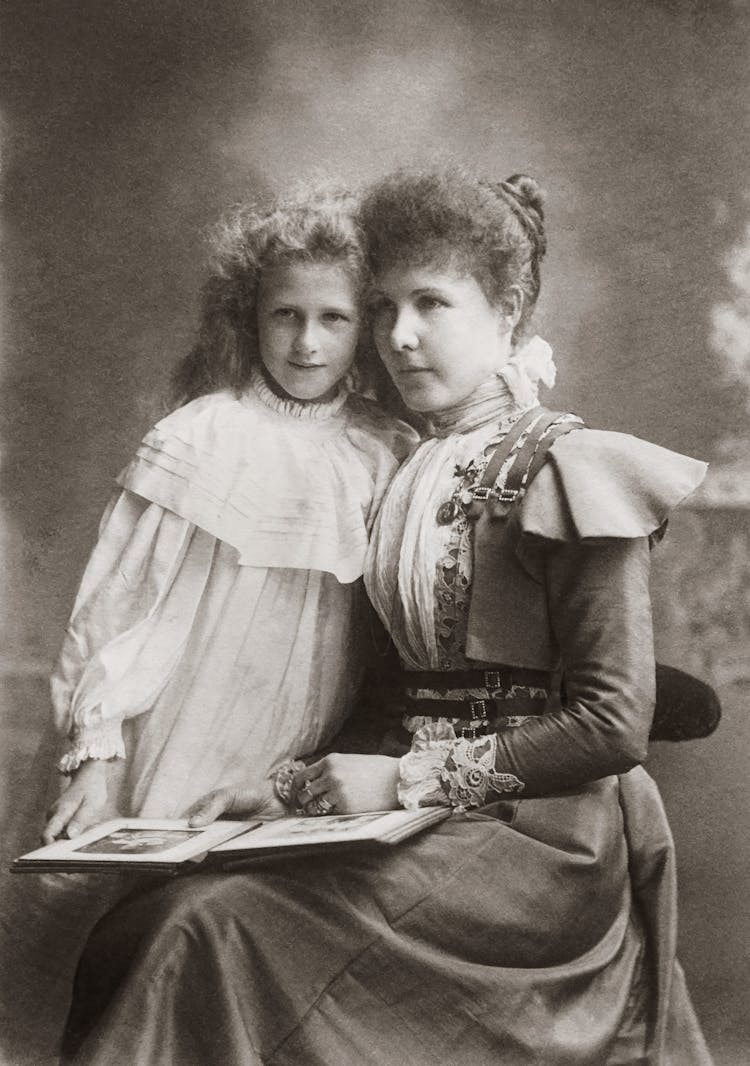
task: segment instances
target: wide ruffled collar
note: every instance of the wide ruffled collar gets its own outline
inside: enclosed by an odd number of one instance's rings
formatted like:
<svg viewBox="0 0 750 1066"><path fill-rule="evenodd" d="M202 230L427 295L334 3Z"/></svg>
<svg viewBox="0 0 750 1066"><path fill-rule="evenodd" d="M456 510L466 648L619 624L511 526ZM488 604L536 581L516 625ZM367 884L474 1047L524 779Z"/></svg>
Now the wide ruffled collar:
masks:
<svg viewBox="0 0 750 1066"><path fill-rule="evenodd" d="M303 417L283 417L284 406L268 406L262 397L262 383L239 397L227 390L201 397L164 417L145 437L132 461L118 479L123 488L166 509L237 549L239 565L273 568L304 569L332 573L343 583L361 577L371 525L383 494L412 440L413 432L393 418L371 412L366 402L353 402L334 418L337 402L305 405L288 401Z"/></svg>

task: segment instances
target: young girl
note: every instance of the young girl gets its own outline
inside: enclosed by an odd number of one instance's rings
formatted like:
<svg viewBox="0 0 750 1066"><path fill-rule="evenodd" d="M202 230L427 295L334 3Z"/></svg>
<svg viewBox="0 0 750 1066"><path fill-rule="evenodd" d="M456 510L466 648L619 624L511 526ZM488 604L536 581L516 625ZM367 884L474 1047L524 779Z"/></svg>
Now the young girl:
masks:
<svg viewBox="0 0 750 1066"><path fill-rule="evenodd" d="M69 1033L76 1066L254 1064L367 1064L371 1066L623 1066L627 1064L706 1066L710 1063L675 957L674 852L659 795L643 769L654 704L654 666L648 581L650 543L672 508L700 482L704 464L622 434L587 430L568 414L547 415L535 400L533 384L509 372L509 359L537 301L545 239L541 194L530 178L492 184L461 172L385 178L366 197L363 215L375 277L373 324L377 347L407 405L429 419L431 431L393 479L380 511L366 565L367 588L404 664L404 756L380 748L328 755L297 771L291 787L339 812L437 804L454 809L450 820L386 853L237 873L191 877L134 896L100 923L82 960ZM554 699L552 672L561 664L566 684L560 701Z"/></svg>
<svg viewBox="0 0 750 1066"><path fill-rule="evenodd" d="M128 815L178 817L201 793L247 779L262 782L291 745L314 752L332 735L350 709L359 678L363 564L370 529L380 498L409 442L411 432L352 391L360 332L364 258L349 198L330 196L237 215L224 231L208 287L200 343L176 374L186 403L154 426L118 480L121 490L102 522L99 541L84 575L52 686L57 719L70 741L59 767L73 777L46 826L46 838L74 834L101 817L107 803Z"/></svg>
<svg viewBox="0 0 750 1066"><path fill-rule="evenodd" d="M199 343L177 372L180 407L149 432L119 481L120 490L102 521L100 538L84 575L53 683L56 718L68 740L60 767L72 779L51 813L44 838L75 834L114 810L130 816L177 817L201 794L242 781L261 784L288 750L314 751L328 740L348 713L359 681L364 596L361 578L369 533L381 496L413 436L406 425L386 416L353 389L362 372L360 334L365 269L362 245L349 196L321 195L305 201L280 203L267 211L240 211L223 229L207 288ZM64 1009L71 973L90 923L122 888L115 879L37 878L33 885L15 878L3 905L3 1040L9 1061L41 1061Z"/></svg>

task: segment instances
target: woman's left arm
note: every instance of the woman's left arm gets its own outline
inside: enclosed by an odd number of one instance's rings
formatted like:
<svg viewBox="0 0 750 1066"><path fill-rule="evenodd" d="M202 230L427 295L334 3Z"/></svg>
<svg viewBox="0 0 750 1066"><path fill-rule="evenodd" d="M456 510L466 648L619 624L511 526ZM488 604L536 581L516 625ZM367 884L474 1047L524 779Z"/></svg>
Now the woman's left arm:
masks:
<svg viewBox="0 0 750 1066"><path fill-rule="evenodd" d="M655 700L655 670L649 580L649 543L645 537L553 544L546 552L544 572L551 624L561 652L565 694L560 708L497 735L496 771L513 775L523 784L522 795L539 795L575 786L612 774L624 773L645 759Z"/></svg>
<svg viewBox="0 0 750 1066"><path fill-rule="evenodd" d="M415 790L408 789L411 768L399 767L399 760L383 756L332 754L297 772L293 785L302 791L299 802L306 805L323 796L342 813L396 808L400 769L403 801L408 805L480 801L480 794L465 789L476 753L466 756L463 747L475 747L486 770L486 752L494 750L494 772L484 778L495 792L507 791L524 796L545 795L607 776L626 772L645 759L655 700L655 670L649 582L650 561L648 540L644 537L548 544L543 569L551 623L561 653L565 693L560 707L485 740L429 743L423 753L407 756L413 763Z"/></svg>

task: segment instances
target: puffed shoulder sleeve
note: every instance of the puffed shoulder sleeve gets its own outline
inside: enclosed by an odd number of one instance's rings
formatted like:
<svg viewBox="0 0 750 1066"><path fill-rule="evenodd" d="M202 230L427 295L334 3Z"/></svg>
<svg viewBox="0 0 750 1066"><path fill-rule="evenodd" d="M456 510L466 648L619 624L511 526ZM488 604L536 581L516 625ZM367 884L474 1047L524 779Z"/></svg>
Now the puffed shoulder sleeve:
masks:
<svg viewBox="0 0 750 1066"><path fill-rule="evenodd" d="M526 795L543 794L630 769L645 757L655 701L653 640L649 588L649 538L663 527L671 510L696 488L705 474L706 464L624 434L581 429L558 438L549 450L548 459L531 485L521 508L519 557L526 567L534 560L533 574L544 584L549 622L559 648L566 689L561 707L498 736L496 769L521 781ZM526 552L523 545L537 544L537 552Z"/></svg>
<svg viewBox="0 0 750 1066"><path fill-rule="evenodd" d="M580 429L558 438L550 448L547 460L529 488L520 511L521 530L525 534L559 542L602 539L648 537L662 527L671 511L698 487L706 474L707 464L629 435L615 432Z"/></svg>

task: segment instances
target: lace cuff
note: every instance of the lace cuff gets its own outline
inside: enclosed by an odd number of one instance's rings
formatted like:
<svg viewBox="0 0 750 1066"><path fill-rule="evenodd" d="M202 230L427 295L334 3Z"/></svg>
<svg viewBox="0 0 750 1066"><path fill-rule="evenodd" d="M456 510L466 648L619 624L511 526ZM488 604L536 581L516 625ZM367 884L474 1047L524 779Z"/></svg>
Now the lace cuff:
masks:
<svg viewBox="0 0 750 1066"><path fill-rule="evenodd" d="M475 740L459 738L453 746L441 773L441 782L451 805L459 812L485 805L488 791L501 794L522 792L525 784L514 774L496 772L497 735L493 733Z"/></svg>
<svg viewBox="0 0 750 1066"><path fill-rule="evenodd" d="M411 751L400 759L400 779L397 789L399 803L409 810L427 806L452 806L459 812L486 805L488 792L504 794L522 792L525 784L513 774L501 773L495 769L497 750L497 736L493 734L474 740L456 738L452 724L444 722L435 722L424 725L415 733Z"/></svg>
<svg viewBox="0 0 750 1066"><path fill-rule="evenodd" d="M71 733L68 751L61 758L58 763L58 768L64 775L72 774L83 762L91 759L104 760L115 758L125 758L126 754L119 723L110 721L88 726L83 730L75 730Z"/></svg>

